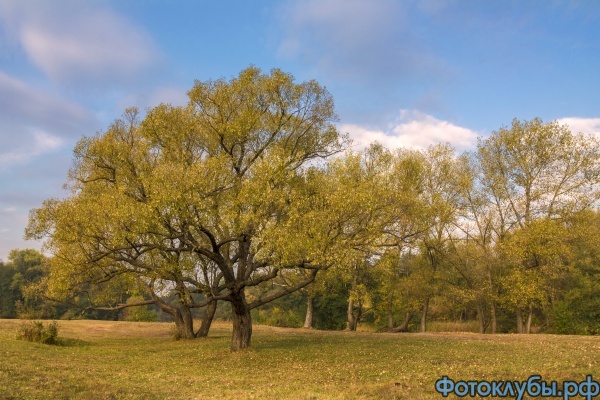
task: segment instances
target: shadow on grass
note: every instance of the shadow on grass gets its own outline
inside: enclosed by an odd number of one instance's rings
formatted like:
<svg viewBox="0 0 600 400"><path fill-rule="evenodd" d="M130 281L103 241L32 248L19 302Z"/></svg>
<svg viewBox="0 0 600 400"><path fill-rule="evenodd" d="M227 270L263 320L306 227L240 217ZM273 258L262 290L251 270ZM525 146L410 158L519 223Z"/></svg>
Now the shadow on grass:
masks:
<svg viewBox="0 0 600 400"><path fill-rule="evenodd" d="M267 338L269 339L258 338L253 340L253 346L257 349L281 349L292 350L300 348L308 348L312 345L316 348L319 346L323 345L324 341L320 338L309 338L309 340L305 337L291 337L287 337L279 338Z"/></svg>
<svg viewBox="0 0 600 400"><path fill-rule="evenodd" d="M173 336L169 336L161 337L162 338L167 338L174 341L179 342L187 342L192 343L200 341L209 341L215 339L222 339L229 338L229 336L211 336L213 335L206 337L183 338L174 338Z"/></svg>
<svg viewBox="0 0 600 400"><path fill-rule="evenodd" d="M87 347L92 346L92 342L83 341L85 340L66 338L58 338L56 345L62 347Z"/></svg>

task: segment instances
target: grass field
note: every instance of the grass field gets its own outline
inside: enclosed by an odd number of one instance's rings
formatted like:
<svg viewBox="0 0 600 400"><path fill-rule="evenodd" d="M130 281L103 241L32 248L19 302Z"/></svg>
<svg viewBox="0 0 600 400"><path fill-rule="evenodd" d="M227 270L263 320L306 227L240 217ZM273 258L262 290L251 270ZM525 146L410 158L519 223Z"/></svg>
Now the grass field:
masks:
<svg viewBox="0 0 600 400"><path fill-rule="evenodd" d="M600 337L537 335L483 335L468 333L402 334L359 332L329 332L254 326L253 350L233 354L229 350L231 326L227 323L215 323L209 338L190 341L175 341L170 336L171 324L100 321L59 321L62 346L52 346L16 340L15 334L22 320L0 320L0 399L333 399L442 399L435 391L434 384L444 374L455 380L526 380L531 374L540 374L544 380L583 380L588 373L600 379Z"/></svg>

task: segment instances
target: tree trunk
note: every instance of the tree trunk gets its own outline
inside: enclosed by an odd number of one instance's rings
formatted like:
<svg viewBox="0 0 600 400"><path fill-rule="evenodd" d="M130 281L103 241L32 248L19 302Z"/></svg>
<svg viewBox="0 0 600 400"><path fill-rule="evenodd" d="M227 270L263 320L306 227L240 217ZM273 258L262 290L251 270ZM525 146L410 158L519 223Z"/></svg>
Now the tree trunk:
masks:
<svg viewBox="0 0 600 400"><path fill-rule="evenodd" d="M488 268L488 281L491 294L491 333L496 335L497 331L497 319L496 306L496 302L494 298L494 288L491 270L492 269Z"/></svg>
<svg viewBox="0 0 600 400"><path fill-rule="evenodd" d="M193 320L191 316L190 310L186 307L182 307L180 308L176 308L174 313L171 313L176 326L176 331L175 338L179 340L180 339L193 339L196 337L194 333L193 324Z"/></svg>
<svg viewBox="0 0 600 400"><path fill-rule="evenodd" d="M356 318L354 314L354 303L353 299L349 299L347 313L347 327L346 329L350 331L355 331L357 326L357 322Z"/></svg>
<svg viewBox="0 0 600 400"><path fill-rule="evenodd" d="M524 329L523 324L522 311L520 307L518 307L516 311L517 332L518 333L523 333Z"/></svg>
<svg viewBox="0 0 600 400"><path fill-rule="evenodd" d="M412 311L411 313L410 311L406 313L404 322L396 329L400 329L402 331L407 331L410 320L412 316Z"/></svg>
<svg viewBox="0 0 600 400"><path fill-rule="evenodd" d="M525 333L529 334L530 332L532 317L533 311L533 307L531 304L529 307L528 315L526 320L526 324Z"/></svg>
<svg viewBox="0 0 600 400"><path fill-rule="evenodd" d="M151 296L155 303L162 311L172 315L177 330L176 337L178 339L184 338L185 339L191 339L195 337L193 327L193 321L190 310L188 307L180 303L180 307L174 307L166 303L158 296L154 292L152 288L153 282L148 286L146 287L147 293Z"/></svg>
<svg viewBox="0 0 600 400"><path fill-rule="evenodd" d="M393 333L400 332L406 332L412 316L412 313L407 311L404 322L399 326L390 330L390 332L395 332Z"/></svg>
<svg viewBox="0 0 600 400"><path fill-rule="evenodd" d="M183 324L183 330L182 334L184 339L192 339L196 337L194 332L193 323L193 319L191 311L188 307L184 305L180 305L179 309Z"/></svg>
<svg viewBox="0 0 600 400"><path fill-rule="evenodd" d="M486 329L485 318L483 307L479 304L477 306L477 316L479 327L479 332L480 334L484 334Z"/></svg>
<svg viewBox="0 0 600 400"><path fill-rule="evenodd" d="M496 304L495 300L492 300L491 305L491 332L492 334L496 334L497 332L497 325L496 308Z"/></svg>
<svg viewBox="0 0 600 400"><path fill-rule="evenodd" d="M421 332L426 332L427 330L427 318L429 302L429 297L426 297L423 305L421 319Z"/></svg>
<svg viewBox="0 0 600 400"><path fill-rule="evenodd" d="M216 311L217 305L217 301L213 300L207 305L205 311L205 315L201 323L201 325L197 333L196 332L196 337L207 337Z"/></svg>
<svg viewBox="0 0 600 400"><path fill-rule="evenodd" d="M309 295L307 301L307 309L305 318L304 325L303 327L307 329L312 329L313 315L313 310L314 296Z"/></svg>
<svg viewBox="0 0 600 400"><path fill-rule="evenodd" d="M192 313L188 307L184 305L179 306L178 318L175 319L175 324L179 333L182 339L193 339L197 336L194 333L194 320L192 317Z"/></svg>
<svg viewBox="0 0 600 400"><path fill-rule="evenodd" d="M251 343L252 328L252 324L250 310L246 301L245 296L244 289L242 289L237 292L231 294L232 314L233 330L231 346L231 351L237 351L249 348Z"/></svg>
<svg viewBox="0 0 600 400"><path fill-rule="evenodd" d="M362 316L363 310L363 302L364 301L360 300L358 302L358 307L356 311L355 324L355 329L353 330L356 330L358 324Z"/></svg>
<svg viewBox="0 0 600 400"><path fill-rule="evenodd" d="M394 329L393 313L393 309L392 305L393 303L391 295L390 298L388 302L387 312L388 316L388 329L390 330Z"/></svg>
<svg viewBox="0 0 600 400"><path fill-rule="evenodd" d="M351 285L349 296L347 314L347 330L351 331L355 331L357 326L358 320L354 312L354 301L353 297L355 293L358 279L356 275L353 278Z"/></svg>

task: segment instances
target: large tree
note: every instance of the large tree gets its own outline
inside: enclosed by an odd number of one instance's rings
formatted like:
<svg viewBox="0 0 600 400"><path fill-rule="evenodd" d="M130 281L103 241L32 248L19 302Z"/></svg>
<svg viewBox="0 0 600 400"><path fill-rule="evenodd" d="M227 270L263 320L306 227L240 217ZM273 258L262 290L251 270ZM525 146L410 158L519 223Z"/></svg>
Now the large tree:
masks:
<svg viewBox="0 0 600 400"><path fill-rule="evenodd" d="M27 234L31 238L46 238L46 249L53 254L50 290L59 292L118 279L128 279L133 286L145 288L149 300L138 304L154 303L162 310L171 314L185 337L196 337L190 310L224 301L231 302L233 324L232 351L250 346L252 329L250 310L303 287L313 281L317 272L332 265L336 256L343 258L342 249L360 236L356 233L366 227L355 219L361 213L348 208L343 199L343 189L317 161L343 150L346 142L333 125L336 118L331 94L314 81L296 84L292 76L275 69L268 75L251 66L232 79L197 82L189 92L189 104L184 107L161 105L149 111L141 122L136 109L130 109L104 133L81 139L75 150L75 163L69 174L70 195L62 200L48 199L42 207L32 212ZM258 285L282 276L289 285L248 303L245 293L247 287ZM179 305L166 304L162 296L168 291L176 292ZM111 308L127 307L133 304L117 304Z"/></svg>

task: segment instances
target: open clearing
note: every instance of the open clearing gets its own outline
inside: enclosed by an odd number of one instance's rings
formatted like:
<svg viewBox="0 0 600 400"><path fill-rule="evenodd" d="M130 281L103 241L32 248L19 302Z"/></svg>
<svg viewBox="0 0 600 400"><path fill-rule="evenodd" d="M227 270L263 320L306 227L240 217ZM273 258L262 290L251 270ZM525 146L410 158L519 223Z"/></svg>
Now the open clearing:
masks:
<svg viewBox="0 0 600 400"><path fill-rule="evenodd" d="M540 374L545 381L582 380L590 373L597 381L600 376L600 337L540 335L483 335L467 333L396 334L361 332L336 332L254 326L252 350L233 354L229 350L231 324L216 321L208 338L189 341L175 341L170 335L172 324L101 321L59 321L59 336L65 342L60 347L15 340L15 333L23 320L0 320L0 399L339 399L442 399L433 386L444 374L454 380L525 380L531 375Z"/></svg>

